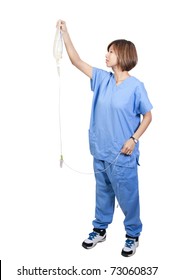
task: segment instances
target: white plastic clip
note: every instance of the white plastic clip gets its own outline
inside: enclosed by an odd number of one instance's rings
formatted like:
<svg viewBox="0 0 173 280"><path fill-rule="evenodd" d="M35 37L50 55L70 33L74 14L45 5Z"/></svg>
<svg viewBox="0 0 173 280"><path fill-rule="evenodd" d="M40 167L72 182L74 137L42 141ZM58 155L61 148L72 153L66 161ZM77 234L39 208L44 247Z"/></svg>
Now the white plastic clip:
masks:
<svg viewBox="0 0 173 280"><path fill-rule="evenodd" d="M61 155L60 160L60 166L62 169L63 165L63 161L64 163L63 156L64 155Z"/></svg>

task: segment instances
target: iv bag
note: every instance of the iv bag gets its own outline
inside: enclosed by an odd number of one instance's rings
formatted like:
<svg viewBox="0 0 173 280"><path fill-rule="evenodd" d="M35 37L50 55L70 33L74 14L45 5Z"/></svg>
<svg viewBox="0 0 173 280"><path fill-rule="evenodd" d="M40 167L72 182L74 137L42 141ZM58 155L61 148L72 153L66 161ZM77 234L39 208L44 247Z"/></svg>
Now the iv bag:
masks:
<svg viewBox="0 0 173 280"><path fill-rule="evenodd" d="M60 60L62 57L63 47L63 43L62 34L59 27L58 26L56 32L55 36L53 50L53 54L56 60L57 64L59 64Z"/></svg>

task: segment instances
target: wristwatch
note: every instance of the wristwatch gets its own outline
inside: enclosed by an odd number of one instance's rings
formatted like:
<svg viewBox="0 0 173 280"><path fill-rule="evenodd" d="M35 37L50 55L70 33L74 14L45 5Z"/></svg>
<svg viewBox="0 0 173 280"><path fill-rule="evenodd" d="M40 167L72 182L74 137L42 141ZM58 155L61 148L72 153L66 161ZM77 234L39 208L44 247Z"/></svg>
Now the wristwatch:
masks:
<svg viewBox="0 0 173 280"><path fill-rule="evenodd" d="M129 138L133 139L133 140L135 143L136 145L138 143L138 139L136 139L136 138L132 136Z"/></svg>

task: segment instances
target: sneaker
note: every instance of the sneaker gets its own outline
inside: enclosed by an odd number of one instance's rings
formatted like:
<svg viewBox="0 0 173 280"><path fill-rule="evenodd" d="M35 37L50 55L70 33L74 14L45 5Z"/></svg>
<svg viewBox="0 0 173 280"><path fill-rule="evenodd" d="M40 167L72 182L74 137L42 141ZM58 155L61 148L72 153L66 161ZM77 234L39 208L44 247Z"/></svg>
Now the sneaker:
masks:
<svg viewBox="0 0 173 280"><path fill-rule="evenodd" d="M136 249L139 245L139 237L134 238L127 236L126 236L127 238L125 242L125 245L123 249L122 250L121 255L125 257L129 257L134 255L136 251Z"/></svg>
<svg viewBox="0 0 173 280"><path fill-rule="evenodd" d="M82 246L86 249L90 249L94 247L97 243L102 242L106 240L106 230L104 229L98 229L94 228L93 230L94 231L90 233L88 239L84 240L84 243L83 241Z"/></svg>

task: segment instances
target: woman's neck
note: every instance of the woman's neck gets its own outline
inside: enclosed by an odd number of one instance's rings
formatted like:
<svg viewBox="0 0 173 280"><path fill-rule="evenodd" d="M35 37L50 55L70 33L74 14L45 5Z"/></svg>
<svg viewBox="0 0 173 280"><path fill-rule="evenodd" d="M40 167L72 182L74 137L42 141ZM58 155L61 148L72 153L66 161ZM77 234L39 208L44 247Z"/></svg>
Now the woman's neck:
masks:
<svg viewBox="0 0 173 280"><path fill-rule="evenodd" d="M118 84L125 80L127 78L131 76L129 74L128 71L122 71L117 69L113 69L116 82L116 84Z"/></svg>

